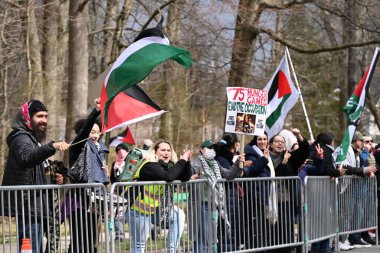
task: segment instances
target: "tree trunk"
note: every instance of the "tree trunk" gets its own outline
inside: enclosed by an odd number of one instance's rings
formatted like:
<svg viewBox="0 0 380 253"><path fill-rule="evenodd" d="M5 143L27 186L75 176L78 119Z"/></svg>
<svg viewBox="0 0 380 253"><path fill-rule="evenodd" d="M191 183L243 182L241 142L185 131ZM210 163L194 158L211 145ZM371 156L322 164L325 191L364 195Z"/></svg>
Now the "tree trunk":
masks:
<svg viewBox="0 0 380 253"><path fill-rule="evenodd" d="M69 5L69 33L68 72L69 80L68 85L67 108L66 137L66 141L68 142L73 140L74 136L72 129L75 121L81 118L86 117L88 105L88 56L89 58L88 49L88 35L86 13L85 5L87 1L85 0L70 0Z"/></svg>
<svg viewBox="0 0 380 253"><path fill-rule="evenodd" d="M367 105L370 111L373 115L374 117L374 121L379 131L380 129L380 115L377 108L375 103L373 102L374 100L372 95L370 94L372 93L368 93L367 101ZM370 134L372 134L371 132Z"/></svg>
<svg viewBox="0 0 380 253"><path fill-rule="evenodd" d="M347 82L347 89L346 91L347 97L350 97L355 85L355 74L357 67L355 63L355 49L351 47L348 49ZM344 26L345 34L348 35L344 38L345 42L354 41L355 41L356 34L355 31L355 27L353 27L351 23L345 21ZM350 19L353 23L356 18L355 11L355 5L356 7L355 1L347 1L346 4L346 11L349 21ZM344 104L347 102L343 100Z"/></svg>
<svg viewBox="0 0 380 253"><path fill-rule="evenodd" d="M124 0L124 5L123 3L122 9L117 19L116 28L113 36L109 62L106 62L107 65L110 64L116 60L119 54L120 50L120 41L123 35L124 26L126 18L128 16L131 6L131 1L129 0Z"/></svg>
<svg viewBox="0 0 380 253"><path fill-rule="evenodd" d="M45 0L44 5L44 28L43 55L42 59L43 67L43 75L44 85L43 89L44 95L44 102L49 110L48 131L48 140L59 140L60 134L60 119L59 119L61 104L60 97L61 99L61 87L58 82L57 49L59 13L59 2L56 0Z"/></svg>
<svg viewBox="0 0 380 253"><path fill-rule="evenodd" d="M106 29L104 32L103 51L101 63L101 67L103 71L111 64L111 60L110 60L112 48L114 31ZM117 14L118 7L117 3L119 2L115 0L110 0L108 1L107 2L107 10L106 15L104 21L104 27L107 28L111 28L111 27L116 29L116 25L115 18Z"/></svg>
<svg viewBox="0 0 380 253"><path fill-rule="evenodd" d="M251 73L251 68L253 57L253 43L256 38L258 34L258 30L256 28L257 23L260 16L259 7L259 0L240 0L238 8L237 18L236 19L235 36L233 40L232 56L231 63L231 67L229 79L228 84L230 86L246 86L250 79Z"/></svg>
<svg viewBox="0 0 380 253"><path fill-rule="evenodd" d="M28 24L27 31L27 55L29 71L28 78L29 98L36 99L40 100L44 102L43 86L42 81L42 66L41 47L40 40L38 36L38 29L35 14L35 6L34 1L26 1L27 7L26 9L27 13L27 20Z"/></svg>
<svg viewBox="0 0 380 253"><path fill-rule="evenodd" d="M160 137L169 141L174 144L177 140L174 140L174 128L173 113L175 109L175 103L179 100L175 98L177 97L179 91L176 87L176 80L179 78L179 74L181 71L180 67L172 63L164 63L165 69L170 69L164 72L164 79L163 90L162 94L163 96L162 100L164 109L169 112L165 114L161 117L160 126L160 131L159 133ZM182 3L176 2L170 5L168 9L167 31L166 33L170 41L174 42L178 41L180 32L180 14L181 16L180 5ZM179 122L176 122L177 127ZM178 110L179 112L182 110Z"/></svg>

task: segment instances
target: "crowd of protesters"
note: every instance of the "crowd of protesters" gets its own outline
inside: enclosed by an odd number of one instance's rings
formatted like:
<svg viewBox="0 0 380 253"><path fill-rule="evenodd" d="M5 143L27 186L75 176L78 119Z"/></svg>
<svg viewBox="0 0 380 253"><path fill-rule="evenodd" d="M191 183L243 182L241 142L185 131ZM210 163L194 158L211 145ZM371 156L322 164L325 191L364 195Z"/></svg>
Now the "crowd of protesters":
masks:
<svg viewBox="0 0 380 253"><path fill-rule="evenodd" d="M290 244L300 239L302 231L295 235L295 224L300 224L300 209L293 203L300 203L299 189L291 181L277 180L281 178L299 176L303 181L306 176L328 176L335 178L347 175L355 175L361 177L379 177L377 169L380 164L380 148L375 145L371 136L363 136L358 130L354 135L345 160L339 163L335 161L341 147L335 148L334 134L327 132L318 134L315 141L310 143L297 127L283 130L270 138L266 132L255 136L243 148L243 152L239 149L240 142L236 134L226 132L220 140L204 140L196 151L187 150L178 158L170 142L162 140L156 142L146 141L143 148L148 150L143 164L136 173L134 181L165 181L170 183L175 180L185 181L203 179L207 181L199 195L189 197L188 222L193 252L208 252L210 247L209 228L209 186L221 179L230 180L225 184L217 184L213 187L218 215L218 252L225 252L264 247L276 244ZM43 185L49 183L46 179L50 169L48 158L58 151L69 150L70 169L65 178L60 173L54 173L54 182L58 184L69 183L101 183L105 185L117 182L125 167L125 162L129 149L125 144L119 144L116 148L116 158L108 172L105 156L108 150L101 140L101 124L96 120L100 113L100 100L95 99L95 108L86 119L80 120L74 126L76 136L73 142L80 144L71 146L65 142L46 142L47 109L40 101L34 100L25 103L17 114L12 124L12 131L7 139L9 154L2 185ZM116 237L120 240L125 239L125 220L129 224L131 252L145 252L146 242L152 232L152 224L160 224L159 227L169 228L167 244L168 252L177 252L184 229L186 217L184 211L172 202L174 189L170 185L153 187L145 186L139 188L141 194L137 194L129 208L117 210L115 219ZM78 232L78 236L72 236L70 247L71 252L96 252L96 215L87 215L87 210L81 203L65 202L71 204L70 227ZM29 219L37 222L17 223L20 241L25 237L32 238L33 252L42 252L42 233L40 227L49 223L36 219ZM338 243L340 250L368 247L375 243L372 233L368 231L341 237ZM311 253L332 252L329 238L312 244ZM301 252L301 247L289 246L270 250L265 252ZM236 178L271 178L274 180L258 181L251 185L246 181L231 181ZM38 208L33 208L28 214L32 217L44 217L48 220L49 213L42 215ZM26 201L31 201L18 196L19 205L26 205ZM5 210L8 215L16 215L14 210ZM358 201L367 196L357 194ZM44 196L37 196L46 205ZM352 212L361 212L352 206ZM363 214L356 214L364 219Z"/></svg>

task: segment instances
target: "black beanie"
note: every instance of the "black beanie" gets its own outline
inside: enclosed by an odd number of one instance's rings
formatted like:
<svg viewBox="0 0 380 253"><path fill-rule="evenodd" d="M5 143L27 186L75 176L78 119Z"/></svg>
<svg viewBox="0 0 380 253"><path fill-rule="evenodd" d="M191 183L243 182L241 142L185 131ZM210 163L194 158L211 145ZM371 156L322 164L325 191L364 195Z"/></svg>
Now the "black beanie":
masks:
<svg viewBox="0 0 380 253"><path fill-rule="evenodd" d="M45 106L41 101L37 100L31 100L29 103L28 107L29 109L29 116L32 117L33 117L34 114L40 111L46 111L47 113L47 110Z"/></svg>
<svg viewBox="0 0 380 253"><path fill-rule="evenodd" d="M116 153L117 152L121 149L123 149L128 152L129 151L127 146L123 143L121 143L117 145L115 149Z"/></svg>

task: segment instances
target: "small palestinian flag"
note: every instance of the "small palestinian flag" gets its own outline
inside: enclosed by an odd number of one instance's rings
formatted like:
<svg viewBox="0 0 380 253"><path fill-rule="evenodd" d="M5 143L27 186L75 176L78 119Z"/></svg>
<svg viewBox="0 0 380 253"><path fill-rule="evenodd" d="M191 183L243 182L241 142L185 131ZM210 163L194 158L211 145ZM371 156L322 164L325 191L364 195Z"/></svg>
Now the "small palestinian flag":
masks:
<svg viewBox="0 0 380 253"><path fill-rule="evenodd" d="M102 88L101 97L101 102L102 120L104 128L108 131L115 129L113 115L110 111L116 97L120 93L144 80L156 66L170 59L172 59L187 68L191 66L192 62L190 52L184 49L172 46L169 45L169 41L164 35L162 31L162 26L163 18L155 28L152 28L142 31L133 43L121 53L113 65L110 71L106 77ZM134 111L133 105L128 105L129 109Z"/></svg>
<svg viewBox="0 0 380 253"><path fill-rule="evenodd" d="M108 112L109 116L109 121L107 125L103 125L102 131L107 132L118 128L125 127L131 124L153 117L163 114L165 111L160 108L157 104L153 102L145 92L137 85L135 85L118 94L114 99L110 105Z"/></svg>
<svg viewBox="0 0 380 253"><path fill-rule="evenodd" d="M348 151L350 145L361 115L364 109L365 104L367 95L369 88L377 63L379 56L379 48L376 48L371 64L365 73L360 82L355 88L353 93L347 102L343 110L345 112L348 122L348 128L346 131L342 141L341 147L338 154L336 159L336 163L339 164L343 162L346 158Z"/></svg>
<svg viewBox="0 0 380 253"><path fill-rule="evenodd" d="M266 120L266 129L269 138L277 134L282 130L285 119L289 111L291 110L298 100L299 96L299 93L297 89L294 85L290 77L287 54L287 50L278 67L270 80L263 90L268 90L268 102L269 108L271 112Z"/></svg>
<svg viewBox="0 0 380 253"><path fill-rule="evenodd" d="M108 146L115 147L121 143L126 143L131 145L135 145L135 141L129 127L127 127L123 132L116 136L110 139L110 145Z"/></svg>

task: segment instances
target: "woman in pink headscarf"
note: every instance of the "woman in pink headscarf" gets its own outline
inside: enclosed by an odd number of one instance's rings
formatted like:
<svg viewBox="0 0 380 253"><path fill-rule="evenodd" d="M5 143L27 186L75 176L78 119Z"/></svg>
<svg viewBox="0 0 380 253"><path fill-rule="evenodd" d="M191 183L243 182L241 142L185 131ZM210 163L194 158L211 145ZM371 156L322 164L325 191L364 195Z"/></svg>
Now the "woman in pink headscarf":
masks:
<svg viewBox="0 0 380 253"><path fill-rule="evenodd" d="M116 146L116 151L117 155L115 161L112 165L111 173L110 178L111 183L118 182L121 174L123 172L125 165L125 159L128 154L129 151L127 147L124 143L121 143ZM116 215L114 224L115 228L115 239L118 240L123 240L125 239L124 228L124 207L120 206L118 209L117 215Z"/></svg>
<svg viewBox="0 0 380 253"><path fill-rule="evenodd" d="M118 182L119 180L119 178L124 168L125 163L125 159L128 154L128 150L129 151L127 147L124 143L121 143L116 146L116 151L117 155L115 161L114 163L113 161L110 178L111 183Z"/></svg>

